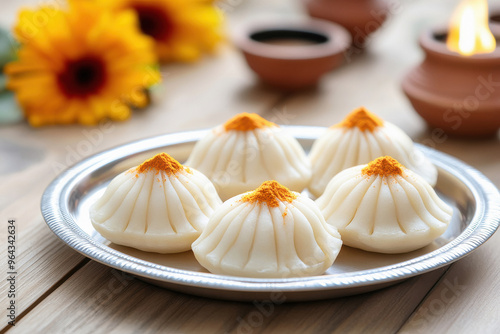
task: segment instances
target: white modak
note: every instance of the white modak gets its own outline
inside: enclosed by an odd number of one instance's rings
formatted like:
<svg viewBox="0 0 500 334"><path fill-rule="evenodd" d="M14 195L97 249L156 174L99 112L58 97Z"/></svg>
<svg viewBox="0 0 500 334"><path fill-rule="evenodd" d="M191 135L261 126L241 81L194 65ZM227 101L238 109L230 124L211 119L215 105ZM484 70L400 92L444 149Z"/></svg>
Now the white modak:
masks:
<svg viewBox="0 0 500 334"><path fill-rule="evenodd" d="M367 165L356 166L345 170L335 176L328 185L323 195L316 200L328 224L337 228L345 245L369 251L384 253L401 253L416 250L429 244L436 238L445 232L451 220L453 212L452 208L442 201L431 186L420 176L398 163L395 159L386 156L378 158Z"/></svg>
<svg viewBox="0 0 500 334"><path fill-rule="evenodd" d="M288 189L275 181L267 181L254 191L236 196L228 200L214 212L201 236L193 243L192 248L198 262L212 273L217 274L258 278L277 278L321 275L331 266L340 251L342 243L338 230L326 223L319 209L312 200Z"/></svg>
<svg viewBox="0 0 500 334"><path fill-rule="evenodd" d="M222 204L214 186L203 174L193 169L187 168L165 153L161 153L141 164L122 173L113 179L107 188L103 196L90 207L90 218L95 229L106 238L114 243L131 247L145 251L161 253L175 253L189 250L192 242L198 238L215 209Z"/></svg>
<svg viewBox="0 0 500 334"><path fill-rule="evenodd" d="M329 181L338 173L345 169L367 163L381 156L391 156L409 169L423 177L432 186L436 185L438 172L436 168L413 143L411 139L398 127L381 119L363 108L359 108L350 113L342 122L331 127L314 142L309 156L312 166L312 179L308 189L314 196L319 197L324 191Z"/></svg>
<svg viewBox="0 0 500 334"><path fill-rule="evenodd" d="M311 176L310 164L303 149L296 139L286 133L277 125L264 119L257 114L241 113L224 124L213 129L196 144L188 160L185 164L197 169L206 175L215 185L221 198L224 200L256 188L263 182L267 180L275 180L294 191L302 191L309 183Z"/></svg>

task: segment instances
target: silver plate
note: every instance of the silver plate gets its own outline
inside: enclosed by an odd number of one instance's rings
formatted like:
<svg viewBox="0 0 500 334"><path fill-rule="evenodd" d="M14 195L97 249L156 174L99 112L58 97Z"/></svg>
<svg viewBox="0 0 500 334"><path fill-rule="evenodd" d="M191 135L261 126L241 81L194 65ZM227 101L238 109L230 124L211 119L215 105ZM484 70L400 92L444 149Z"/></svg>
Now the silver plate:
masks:
<svg viewBox="0 0 500 334"><path fill-rule="evenodd" d="M334 264L325 274L320 276L282 279L252 279L210 274L199 265L191 252L168 255L149 253L110 243L96 232L90 222L88 215L89 206L100 196L111 179L123 171L138 164L157 153L165 151L180 161L185 161L196 141L205 135L207 130L169 134L134 142L101 153L84 160L65 171L50 184L43 195L41 205L42 213L48 225L59 238L75 250L96 261L134 275L151 283L186 293L215 298L238 300L259 300L272 299L277 293L288 301L313 300L356 294L381 288L411 277L445 266L467 255L486 241L497 230L500 220L500 195L497 188L480 172L458 160L440 152L423 146L419 146L438 168L439 176L436 191L454 210L452 222L446 232L427 247L410 253L391 255L366 252L344 246ZM285 128L308 150L324 128L318 127L291 126Z"/></svg>

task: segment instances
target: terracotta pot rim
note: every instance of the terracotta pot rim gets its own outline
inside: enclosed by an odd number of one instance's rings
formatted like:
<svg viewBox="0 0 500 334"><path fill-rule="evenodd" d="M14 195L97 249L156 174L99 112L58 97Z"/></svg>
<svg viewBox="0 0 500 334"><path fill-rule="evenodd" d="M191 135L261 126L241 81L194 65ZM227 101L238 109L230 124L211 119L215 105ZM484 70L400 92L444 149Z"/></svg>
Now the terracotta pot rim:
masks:
<svg viewBox="0 0 500 334"><path fill-rule="evenodd" d="M275 20L264 20L243 24L234 31L232 38L236 46L246 53L256 55L264 58L290 60L303 60L329 57L337 55L346 51L351 43L351 37L347 30L340 25L326 21L317 19L297 19L293 20L287 19L277 19ZM323 36L327 38L327 41L316 44L293 46L274 45L255 40L251 37L259 32L274 31L280 30L302 32L306 32Z"/></svg>
<svg viewBox="0 0 500 334"><path fill-rule="evenodd" d="M436 36L446 36L448 29L443 27L437 27L424 31L421 35L419 41L421 47L426 53L441 57L451 61L458 61L463 64L469 63L477 65L478 64L487 62L500 63L500 43L498 43L496 48L492 53L477 54L469 56L463 56L458 53L448 49L444 40L439 40ZM500 40L500 36L495 35L496 38Z"/></svg>

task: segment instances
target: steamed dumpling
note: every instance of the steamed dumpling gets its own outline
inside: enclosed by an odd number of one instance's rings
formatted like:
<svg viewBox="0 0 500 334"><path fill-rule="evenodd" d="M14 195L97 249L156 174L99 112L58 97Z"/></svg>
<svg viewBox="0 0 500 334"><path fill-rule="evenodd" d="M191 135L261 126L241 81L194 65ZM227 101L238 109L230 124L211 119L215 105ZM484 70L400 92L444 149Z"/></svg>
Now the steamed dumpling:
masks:
<svg viewBox="0 0 500 334"><path fill-rule="evenodd" d="M222 125L215 128L205 137L196 144L186 164L199 170L212 180L223 200L256 188L264 181L274 179L292 190L300 192L308 185L311 177L310 164L302 148L295 138L287 134L277 125L264 119L256 114L241 113Z"/></svg>
<svg viewBox="0 0 500 334"><path fill-rule="evenodd" d="M316 200L327 222L338 229L346 245L364 250L385 253L399 253L412 251L430 244L433 240L445 232L452 218L452 208L442 201L437 195L434 190L423 178L404 167L391 157L381 157L366 165L356 166L345 170L338 174L331 180L322 196Z"/></svg>
<svg viewBox="0 0 500 334"><path fill-rule="evenodd" d="M411 139L400 129L394 125L379 118L362 107L355 110L340 123L331 127L314 142L310 154L310 158L312 166L312 178L309 188L310 192L317 197L323 193L329 181L338 173L347 168L367 163L381 156L391 156L409 169L423 177L431 186L435 186L437 179L437 169L423 154L419 149L415 147Z"/></svg>
<svg viewBox="0 0 500 334"><path fill-rule="evenodd" d="M320 211L312 200L295 192L292 192L275 181L267 181L254 191L239 195L227 201L215 211L202 235L193 243L192 248L198 262L212 273L227 275L261 278L276 278L320 275L330 267L339 253L342 243L340 236L335 228L326 224Z"/></svg>
<svg viewBox="0 0 500 334"><path fill-rule="evenodd" d="M90 207L90 218L95 229L107 239L117 244L133 247L145 251L164 253L175 253L189 250L192 243L201 233L215 209L222 203L212 183L204 175L197 171L183 166L167 154L161 153L141 164L124 172L113 179L107 188L103 196Z"/></svg>

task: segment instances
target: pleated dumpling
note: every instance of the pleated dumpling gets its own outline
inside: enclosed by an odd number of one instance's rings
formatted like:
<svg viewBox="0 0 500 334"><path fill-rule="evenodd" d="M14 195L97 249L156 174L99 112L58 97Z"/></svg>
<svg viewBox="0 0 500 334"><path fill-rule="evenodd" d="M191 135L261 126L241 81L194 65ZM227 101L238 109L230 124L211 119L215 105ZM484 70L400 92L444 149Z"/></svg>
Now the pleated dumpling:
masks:
<svg viewBox="0 0 500 334"><path fill-rule="evenodd" d="M215 209L222 204L212 183L200 172L183 166L167 154L161 153L141 164L124 172L113 179L107 188L103 196L90 207L90 218L95 229L103 236L114 243L132 247L145 251L161 253L175 253L189 250L192 242L198 238Z"/></svg>
<svg viewBox="0 0 500 334"><path fill-rule="evenodd" d="M453 209L441 200L430 185L420 176L398 163L395 159L386 156L378 158L367 165L356 166L345 170L338 174L331 180L322 196L316 200L328 224L336 227L339 231L345 245L369 251L384 253L400 253L412 251L430 244L433 240L445 232L451 220Z"/></svg>
<svg viewBox="0 0 500 334"><path fill-rule="evenodd" d="M198 262L212 273L227 275L261 278L277 278L319 275L323 273L332 265L340 250L342 242L336 229L326 223L320 211L314 202L308 198L290 190L275 181L266 181L256 190L231 198L215 211L202 235L193 243L192 248Z"/></svg>
<svg viewBox="0 0 500 334"><path fill-rule="evenodd" d="M264 181L273 179L294 191L302 191L309 183L311 176L310 164L303 149L295 138L286 133L277 125L264 119L257 114L241 113L224 124L215 128L205 137L196 144L186 164L204 173L215 185L221 198L225 200L241 193L255 189Z"/></svg>
<svg viewBox="0 0 500 334"><path fill-rule="evenodd" d="M338 173L345 169L367 163L381 156L391 156L409 169L423 177L431 186L435 186L437 179L437 169L413 143L411 139L398 127L388 122L382 120L364 108L359 108L350 113L342 122L329 128L314 142L310 154L310 159L312 166L312 177L309 189L314 196L318 197L322 194L330 180Z"/></svg>

